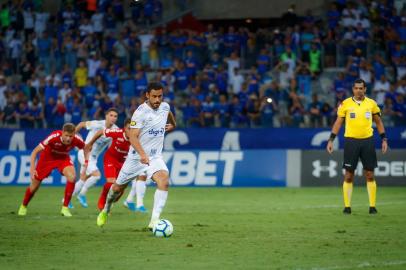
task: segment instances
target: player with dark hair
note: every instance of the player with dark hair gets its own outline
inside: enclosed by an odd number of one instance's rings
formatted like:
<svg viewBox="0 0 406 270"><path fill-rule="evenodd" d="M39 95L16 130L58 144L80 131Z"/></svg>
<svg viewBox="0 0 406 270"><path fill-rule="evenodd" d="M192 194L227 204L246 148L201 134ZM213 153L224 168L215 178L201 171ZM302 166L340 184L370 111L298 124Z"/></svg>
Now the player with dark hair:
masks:
<svg viewBox="0 0 406 270"><path fill-rule="evenodd" d="M112 184L115 183L117 177L128 153L130 145L129 139L130 125L131 120L127 119L124 123L123 129L119 128L115 128L109 129L99 130L88 143L85 148L89 151L97 140L102 137L112 139L110 147L107 150L104 156L104 174L106 179L106 183L104 185L100 196L98 202L98 206L99 210L103 209L105 204L108 192Z"/></svg>
<svg viewBox="0 0 406 270"><path fill-rule="evenodd" d="M354 174L359 158L362 163L367 183L367 187L369 199L369 214L377 214L376 203L376 182L374 176L374 170L377 166L377 159L373 135L372 122L375 122L378 131L382 140L382 152L386 153L388 146L384 126L380 117L381 114L380 109L375 101L365 96L366 90L366 84L361 78L354 81L352 89L353 93L352 97L345 99L339 107L337 113L337 118L332 128L332 131L327 146L327 152L333 153L333 141L337 135L344 121L345 121L344 148L344 159L343 166L345 173L343 187L343 195L345 207L343 211L344 214L351 214L351 197L353 188Z"/></svg>
<svg viewBox="0 0 406 270"><path fill-rule="evenodd" d="M163 159L162 152L165 132L173 130L176 124L173 114L171 113L169 104L163 101L163 88L161 84L157 83L150 83L147 88L146 102L139 106L132 116L130 127L129 141L131 145L126 159L115 182L110 189L104 209L99 214L97 221L97 226L103 226L107 221L108 214L113 204L124 190L129 182L133 180L139 175L146 174L147 179L151 179L157 183L157 189L154 196L154 201L151 219L148 227L152 228L159 219L167 200L169 184L169 174L168 169ZM166 123L169 119L169 124Z"/></svg>
<svg viewBox="0 0 406 270"><path fill-rule="evenodd" d="M27 215L27 206L34 195L41 185L41 181L49 176L54 169L56 169L67 178L67 180L61 214L66 217L71 217L72 215L68 209L68 205L71 199L75 184L75 177L76 179L75 169L68 153L75 147L81 149L85 148L85 144L79 136L75 134L75 125L70 123L66 123L61 130L54 131L33 150L30 161L30 168L31 184L26 190L22 204L19 209L18 215L23 216ZM85 167L87 166L89 153L85 150L84 152L85 160ZM41 152L40 156L36 165L35 166L36 157L39 152Z"/></svg>
<svg viewBox="0 0 406 270"><path fill-rule="evenodd" d="M101 176L100 170L97 166L97 160L100 155L107 147L111 143L111 138L104 137L99 140L94 144L91 152L89 158L89 163L86 170L84 170L84 158L83 151L78 151L78 160L81 166L80 171L80 180L76 183L75 188L73 195L76 196L80 204L84 207L88 207L86 196L88 189L97 183ZM111 108L106 111L105 116L105 120L97 120L81 122L76 126L76 132L78 132L83 128L89 129L85 142L88 143L93 137L95 133L106 128L118 128L115 124L117 120L118 116L118 112L116 108Z"/></svg>

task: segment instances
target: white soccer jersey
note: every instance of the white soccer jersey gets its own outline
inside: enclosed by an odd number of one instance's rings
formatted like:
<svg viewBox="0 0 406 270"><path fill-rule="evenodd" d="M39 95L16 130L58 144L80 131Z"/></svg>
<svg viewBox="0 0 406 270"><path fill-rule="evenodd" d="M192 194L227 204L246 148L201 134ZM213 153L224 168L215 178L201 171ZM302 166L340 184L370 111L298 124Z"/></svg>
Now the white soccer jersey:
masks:
<svg viewBox="0 0 406 270"><path fill-rule="evenodd" d="M158 109L154 110L146 103L139 106L132 116L130 128L139 128L140 130L139 140L145 152L150 158L162 156L163 143L164 143L165 128L170 110L170 106L167 102L162 102ZM131 145L129 152L129 157L139 157L139 155Z"/></svg>
<svg viewBox="0 0 406 270"><path fill-rule="evenodd" d="M97 132L106 128L105 124L106 126L105 120L92 120L94 121L90 121L86 122L86 129L89 130L85 141L87 145L90 141ZM111 142L111 138L109 138L102 136L94 143L92 147L91 156L96 159ZM118 128L115 124L111 127L114 128Z"/></svg>

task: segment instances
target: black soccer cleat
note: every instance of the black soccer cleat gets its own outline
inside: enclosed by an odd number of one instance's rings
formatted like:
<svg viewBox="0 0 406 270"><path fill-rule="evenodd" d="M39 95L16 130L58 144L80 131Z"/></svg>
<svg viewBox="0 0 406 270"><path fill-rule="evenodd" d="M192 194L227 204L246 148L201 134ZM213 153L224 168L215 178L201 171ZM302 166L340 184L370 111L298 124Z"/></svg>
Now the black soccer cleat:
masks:
<svg viewBox="0 0 406 270"><path fill-rule="evenodd" d="M344 214L351 214L351 207L345 207L343 211Z"/></svg>
<svg viewBox="0 0 406 270"><path fill-rule="evenodd" d="M376 208L374 207L369 207L369 214L377 214L378 212Z"/></svg>

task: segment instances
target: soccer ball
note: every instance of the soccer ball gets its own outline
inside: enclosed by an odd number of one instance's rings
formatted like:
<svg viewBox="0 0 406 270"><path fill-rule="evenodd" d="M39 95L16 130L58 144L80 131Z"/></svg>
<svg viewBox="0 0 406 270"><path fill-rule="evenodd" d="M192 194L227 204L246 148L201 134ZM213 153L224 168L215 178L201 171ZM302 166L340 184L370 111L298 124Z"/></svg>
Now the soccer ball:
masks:
<svg viewBox="0 0 406 270"><path fill-rule="evenodd" d="M164 238L170 237L173 233L173 227L172 223L169 220L161 219L154 225L153 230L153 235L157 237L166 237Z"/></svg>

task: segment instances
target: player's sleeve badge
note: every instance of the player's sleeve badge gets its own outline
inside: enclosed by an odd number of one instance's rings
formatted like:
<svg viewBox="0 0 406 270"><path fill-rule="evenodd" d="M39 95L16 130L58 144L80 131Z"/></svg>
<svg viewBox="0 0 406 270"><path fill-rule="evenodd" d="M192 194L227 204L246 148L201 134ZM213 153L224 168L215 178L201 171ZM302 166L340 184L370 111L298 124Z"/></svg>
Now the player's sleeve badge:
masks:
<svg viewBox="0 0 406 270"><path fill-rule="evenodd" d="M136 121L131 121L130 124L130 126L134 127L135 125L136 127Z"/></svg>

